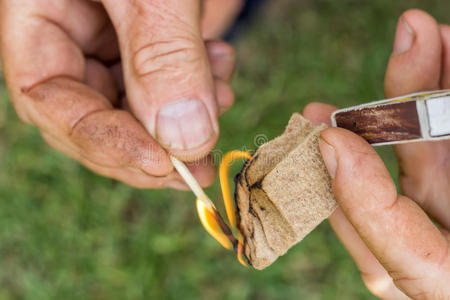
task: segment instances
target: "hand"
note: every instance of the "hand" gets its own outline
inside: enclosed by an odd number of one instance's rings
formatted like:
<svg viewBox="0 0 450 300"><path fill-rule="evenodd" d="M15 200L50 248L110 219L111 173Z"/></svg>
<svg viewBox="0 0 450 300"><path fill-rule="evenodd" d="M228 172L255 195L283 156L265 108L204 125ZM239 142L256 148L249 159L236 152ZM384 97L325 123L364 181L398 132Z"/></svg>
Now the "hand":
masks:
<svg viewBox="0 0 450 300"><path fill-rule="evenodd" d="M215 39L225 34L230 27L231 27L244 6L244 0L203 0L204 7L203 8L202 27L203 37L207 39Z"/></svg>
<svg viewBox="0 0 450 300"><path fill-rule="evenodd" d="M167 152L189 163L207 155L216 143L219 134L218 115L232 105L234 98L232 90L228 84L234 65L233 49L227 44L219 41L204 43L200 28L201 0L175 1L127 1L105 0L101 1L79 0L5 0L0 3L1 23L0 48L6 80L14 106L21 119L38 127L44 138L50 145L72 157L97 173L120 180L131 185L143 188L165 187L186 188L182 180L172 167ZM216 175L210 158L204 163L189 166L203 186L210 184Z"/></svg>
<svg viewBox="0 0 450 300"><path fill-rule="evenodd" d="M369 290L377 296L386 299L449 299L450 293L450 141L405 144L396 147L400 170L400 185L404 195L398 195L395 185L382 161L368 143L351 132L337 128L331 128L324 131L321 136L320 147L327 167L333 179L332 185L339 207L329 220L333 228L354 259ZM437 24L433 18L422 11L412 10L404 13L398 24L395 45L386 74L385 89L388 98L419 91L450 88L450 27ZM318 123L329 122L329 116L335 108L328 105L315 103L305 107L304 115ZM437 222L436 226L430 218Z"/></svg>

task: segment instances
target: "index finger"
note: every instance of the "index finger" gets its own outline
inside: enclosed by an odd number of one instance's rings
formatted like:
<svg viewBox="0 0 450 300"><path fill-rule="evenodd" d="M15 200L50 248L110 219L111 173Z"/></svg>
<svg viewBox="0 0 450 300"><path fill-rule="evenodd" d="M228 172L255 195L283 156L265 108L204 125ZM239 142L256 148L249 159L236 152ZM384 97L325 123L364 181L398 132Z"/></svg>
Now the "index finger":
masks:
<svg viewBox="0 0 450 300"><path fill-rule="evenodd" d="M168 174L173 170L166 153L129 112L114 110L107 98L84 84L85 68L85 59L81 50L64 27L45 14L47 9L42 9L42 1L1 1L1 49L7 83L11 96L19 113L25 119L63 143L72 147L99 165L110 167L135 167L151 175L160 176ZM64 4L54 0L55 6Z"/></svg>

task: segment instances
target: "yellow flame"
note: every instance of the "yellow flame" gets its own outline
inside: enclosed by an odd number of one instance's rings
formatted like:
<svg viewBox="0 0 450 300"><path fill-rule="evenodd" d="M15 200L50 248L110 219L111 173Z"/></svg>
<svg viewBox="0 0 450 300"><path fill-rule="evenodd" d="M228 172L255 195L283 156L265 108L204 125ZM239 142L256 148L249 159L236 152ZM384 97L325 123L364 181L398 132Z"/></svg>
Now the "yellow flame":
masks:
<svg viewBox="0 0 450 300"><path fill-rule="evenodd" d="M241 233L239 233L238 240L237 256L238 260L241 264L242 265L246 267L247 265L243 257L244 255L244 250L243 237Z"/></svg>
<svg viewBox="0 0 450 300"><path fill-rule="evenodd" d="M200 219L203 226L209 234L217 240L221 245L227 249L232 249L232 245L231 242L223 232L219 225L215 216L214 212L212 212L206 207L204 203L197 198L196 203L197 211Z"/></svg>
<svg viewBox="0 0 450 300"><path fill-rule="evenodd" d="M250 159L251 157L250 153L236 150L226 153L221 162L219 169L219 176L222 193L227 215L228 219L230 223L231 227L236 228L236 221L234 203L231 196L228 177L228 172L231 165L235 160L243 158Z"/></svg>
<svg viewBox="0 0 450 300"><path fill-rule="evenodd" d="M229 174L229 169L232 163L238 159L251 159L250 152L240 151L237 150L226 153L221 162L219 169L219 176L222 193L226 211L232 233L237 233L236 241L232 236L229 237L224 233L222 228L218 222L217 215L212 210L214 206L209 207L197 197L196 203L197 211L202 224L206 231L220 243L224 247L229 250L233 249L233 243L235 243L238 261L244 266L248 266L244 259L244 248L243 237L237 227L235 212L234 202L231 195L228 176ZM232 243L230 239L234 240Z"/></svg>

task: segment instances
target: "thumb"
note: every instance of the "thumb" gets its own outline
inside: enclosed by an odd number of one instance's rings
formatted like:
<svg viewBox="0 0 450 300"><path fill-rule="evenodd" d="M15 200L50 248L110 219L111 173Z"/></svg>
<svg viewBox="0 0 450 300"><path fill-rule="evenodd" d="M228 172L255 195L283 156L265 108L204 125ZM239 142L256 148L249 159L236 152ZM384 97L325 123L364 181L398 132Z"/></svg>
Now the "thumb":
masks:
<svg viewBox="0 0 450 300"><path fill-rule="evenodd" d="M214 83L204 43L200 31L200 0L146 0L124 1L102 0L104 5L113 23L118 35L128 100L132 111L152 136L173 155L188 161L198 159L204 156L212 149L218 138L218 109L215 96Z"/></svg>
<svg viewBox="0 0 450 300"><path fill-rule="evenodd" d="M319 144L326 165L333 180L332 185L337 202L345 215L366 245L388 272L396 285L409 296L434 292L438 295L449 293L448 277L445 272L450 258L448 254L449 243L446 238L414 201L406 197L397 194L395 185L381 159L365 140L351 132L340 128L331 128L322 132Z"/></svg>

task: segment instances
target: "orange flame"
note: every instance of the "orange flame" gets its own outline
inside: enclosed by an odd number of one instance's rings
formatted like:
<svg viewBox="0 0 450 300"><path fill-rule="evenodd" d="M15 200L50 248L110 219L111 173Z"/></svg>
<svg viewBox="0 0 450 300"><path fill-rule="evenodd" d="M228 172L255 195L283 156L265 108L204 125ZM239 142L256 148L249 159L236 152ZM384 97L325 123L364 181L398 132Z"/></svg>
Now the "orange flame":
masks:
<svg viewBox="0 0 450 300"><path fill-rule="evenodd" d="M214 211L215 208L207 207L203 202L198 199L196 200L197 211L202 224L208 233L213 237L224 247L231 250L233 247L236 252L238 260L242 265L247 266L247 265L243 257L244 253L243 237L237 226L234 203L231 196L228 178L229 169L232 163L233 162L238 159L251 159L249 152L239 151L231 151L224 156L219 167L219 175L223 198L228 219L230 224L230 228L224 223L217 211ZM237 232L237 238L233 236L233 232Z"/></svg>
<svg viewBox="0 0 450 300"><path fill-rule="evenodd" d="M228 238L223 232L215 217L215 213L211 211L197 198L196 202L197 210L200 220L203 226L208 233L218 241L221 245L227 249L231 250L233 246L231 242Z"/></svg>
<svg viewBox="0 0 450 300"><path fill-rule="evenodd" d="M222 192L224 202L226 210L227 216L231 226L234 228L237 226L236 221L234 203L231 196L228 178L228 172L232 162L236 160L241 158L250 159L251 155L247 152L234 150L230 152L226 153L221 162L219 169L219 176Z"/></svg>

